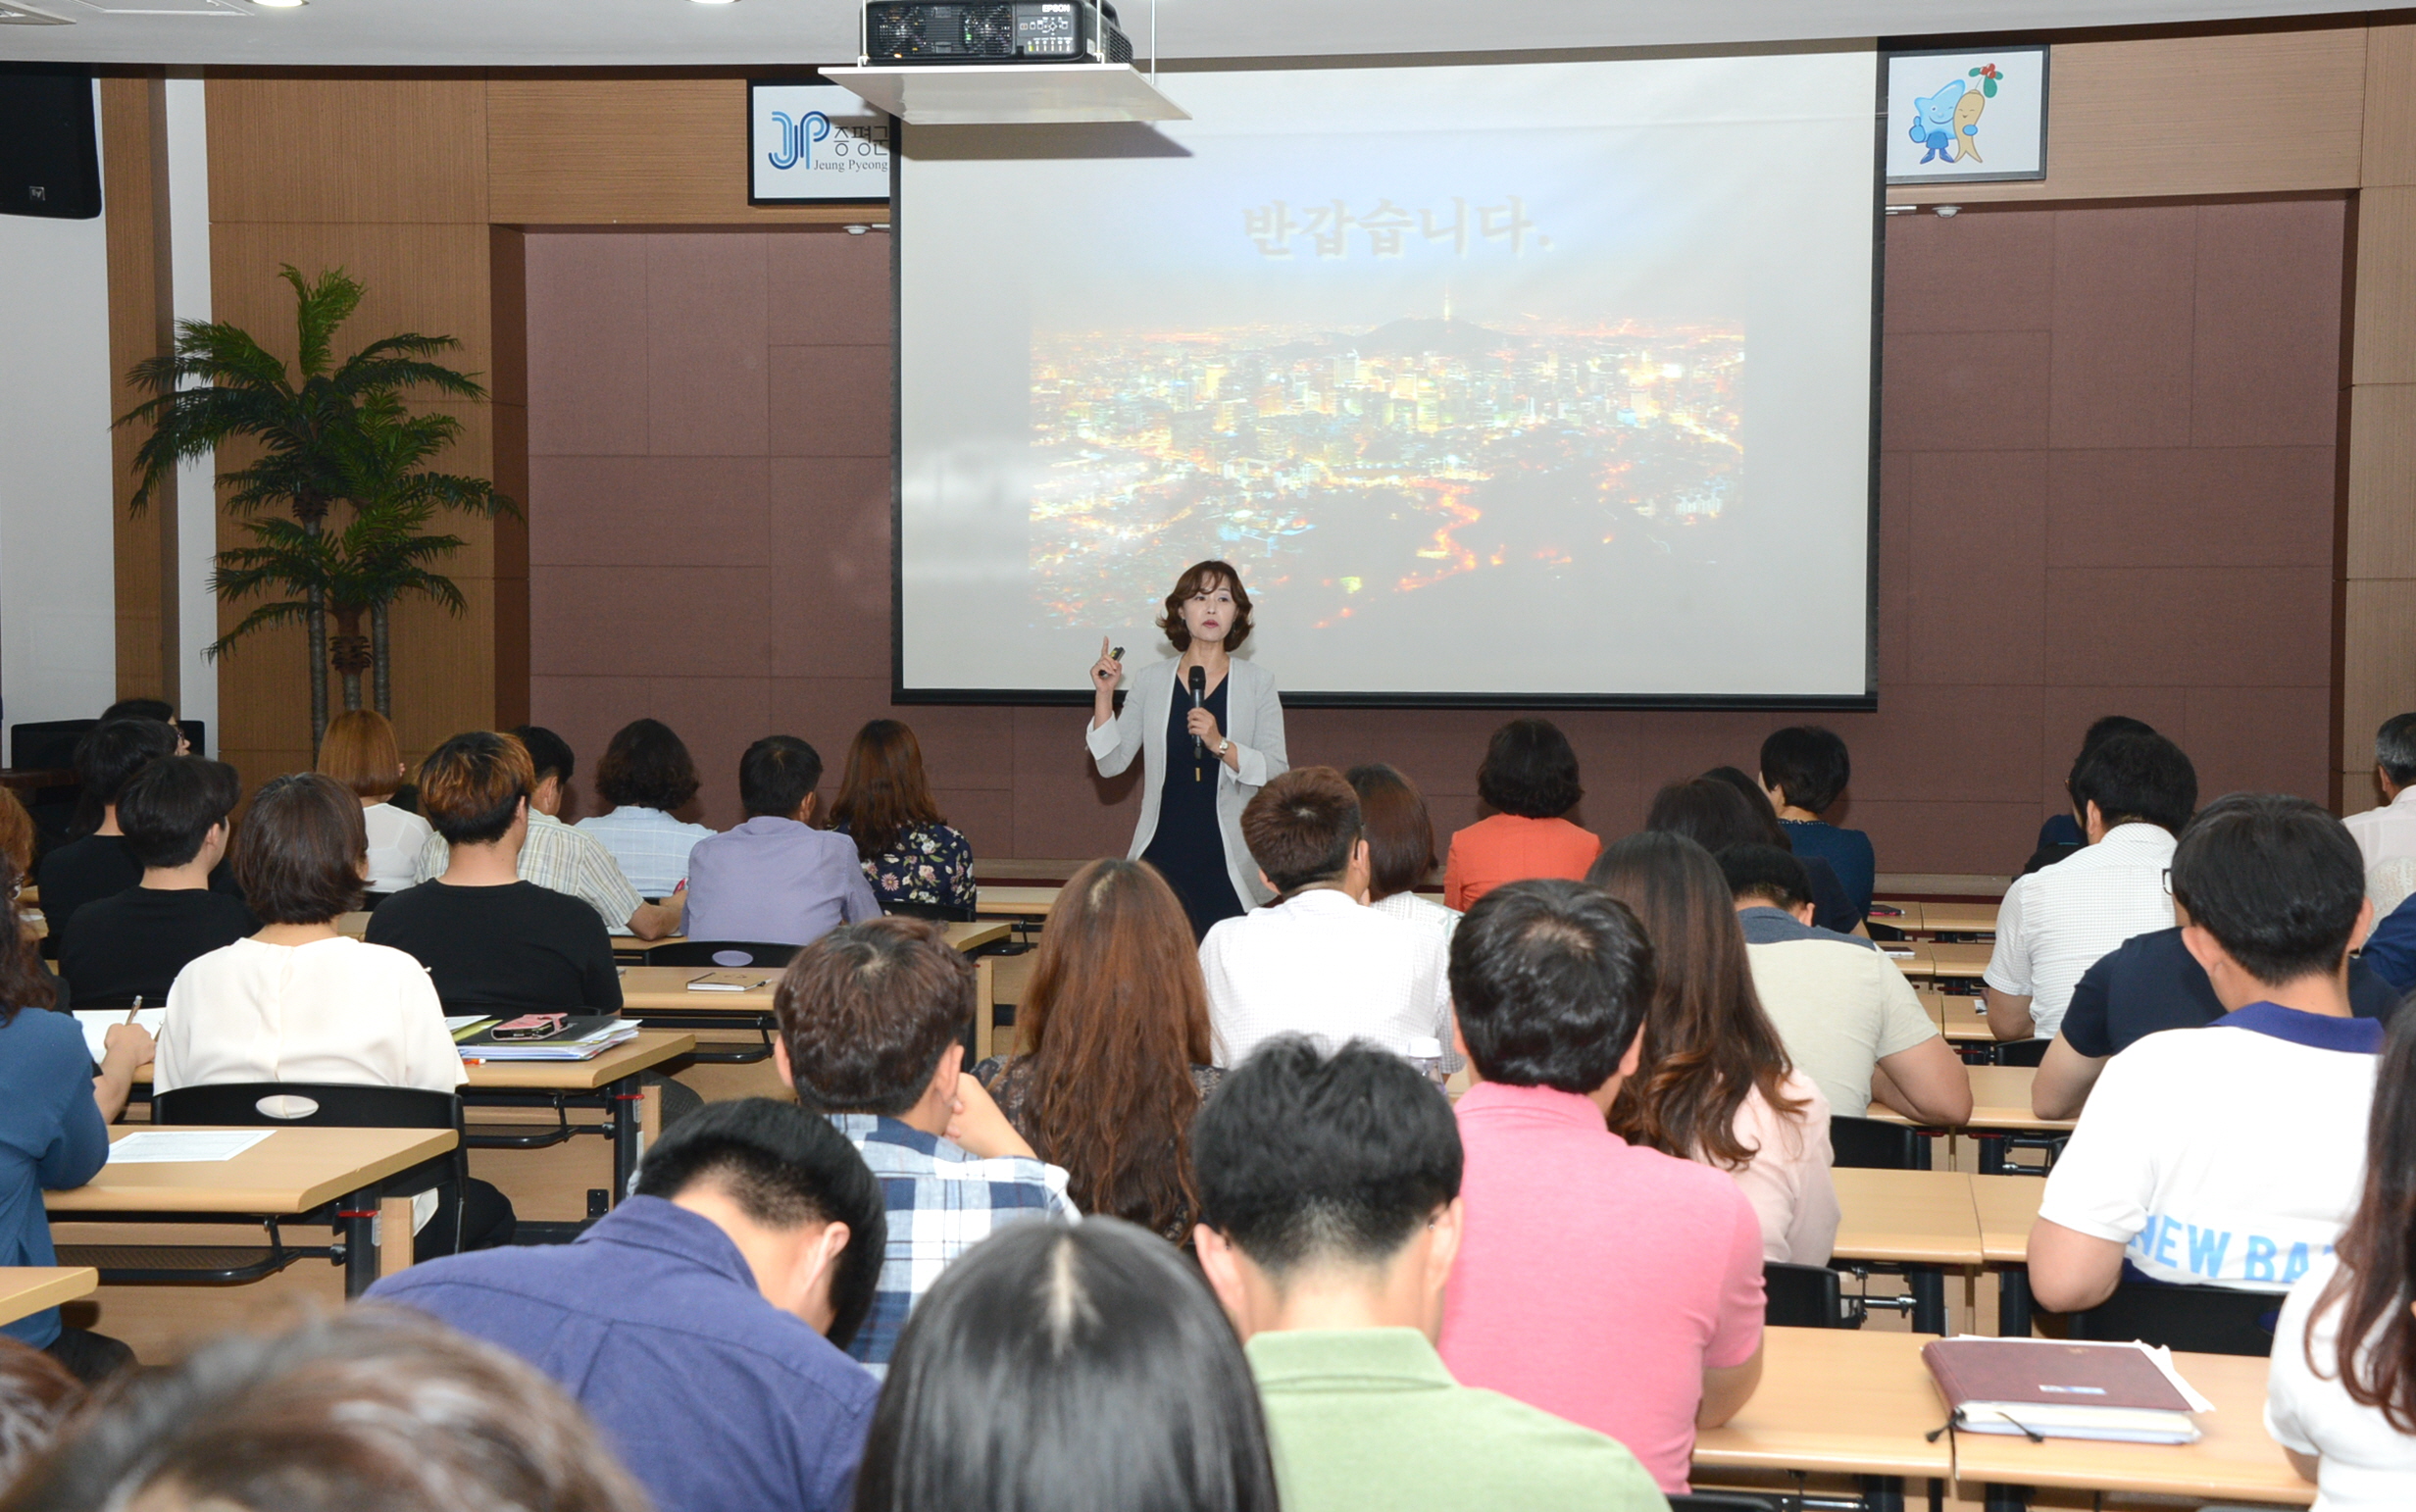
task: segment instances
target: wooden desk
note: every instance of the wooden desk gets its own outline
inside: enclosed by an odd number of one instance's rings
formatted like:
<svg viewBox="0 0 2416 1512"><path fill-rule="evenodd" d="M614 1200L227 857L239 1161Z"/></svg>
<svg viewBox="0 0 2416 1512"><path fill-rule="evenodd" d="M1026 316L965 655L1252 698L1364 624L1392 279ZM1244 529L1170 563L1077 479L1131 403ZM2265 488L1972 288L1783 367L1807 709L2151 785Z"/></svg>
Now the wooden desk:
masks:
<svg viewBox="0 0 2416 1512"><path fill-rule="evenodd" d="M89 1294L99 1287L98 1271L91 1267L0 1267L0 1324L11 1323L46 1309Z"/></svg>
<svg viewBox="0 0 2416 1512"><path fill-rule="evenodd" d="M2040 1119L2031 1111L2031 1087L2037 1073L2036 1068L1981 1065L1967 1067L1974 1094L1974 1111L1969 1121L1960 1127L1965 1131L1983 1133L2069 1133L2077 1121ZM1908 1125L1913 1121L1874 1101L1867 1116Z"/></svg>
<svg viewBox="0 0 2416 1512"><path fill-rule="evenodd" d="M1959 903L1928 902L1921 905L1924 931L1930 933L1991 933L1995 931L1999 905L1992 903Z"/></svg>
<svg viewBox="0 0 2416 1512"><path fill-rule="evenodd" d="M999 917L1026 919L1043 919L1053 906L1061 889L1053 886L984 886L978 888L977 915L984 918Z"/></svg>
<svg viewBox="0 0 2416 1512"><path fill-rule="evenodd" d="M468 1139L473 1149L535 1149L563 1143L580 1133L593 1132L610 1138L613 1152L612 1203L616 1206L628 1189L645 1144L659 1134L661 1123L660 1088L640 1084L640 1074L695 1050L693 1033L646 1029L633 1039L586 1061L559 1062L497 1061L466 1063L470 1079L463 1097L466 1112L486 1108L595 1109L605 1115L599 1124L573 1124L565 1117L552 1128L536 1134L473 1133Z"/></svg>
<svg viewBox="0 0 2416 1512"><path fill-rule="evenodd" d="M338 1203L333 1221L345 1234L347 1294L356 1296L390 1266L381 1267L375 1226L382 1208L397 1219L388 1230L403 1236L395 1248L401 1265L410 1262L409 1197L382 1197L377 1187L386 1179L455 1148L456 1136L450 1130L278 1128L251 1148L226 1162L109 1164L84 1187L44 1193L44 1206L54 1221L157 1222L157 1215L298 1218ZM112 1143L144 1126L125 1126L111 1129Z"/></svg>
<svg viewBox="0 0 2416 1512"><path fill-rule="evenodd" d="M1908 978L1918 983L1925 982L1935 974L1935 965L1928 944L1922 941L1880 941L1881 952Z"/></svg>
<svg viewBox="0 0 2416 1512"><path fill-rule="evenodd" d="M1875 898L1868 922L1911 933L1919 932L1923 927L1925 905L1917 900ZM1884 908L1890 908L1897 911L1892 917L1878 911Z"/></svg>
<svg viewBox="0 0 2416 1512"><path fill-rule="evenodd" d="M1989 1508L2024 1506L2026 1487L2043 1487L2296 1505L2310 1505L2317 1489L2292 1471L2281 1447L2264 1432L2262 1414L2269 1366L2264 1358L2177 1353L2174 1362L2181 1376L2215 1405L2216 1411L2194 1415L2204 1437L2192 1445L2152 1445L2053 1438L2035 1445L2022 1436L1954 1433L1957 1480L1985 1484Z"/></svg>
<svg viewBox="0 0 2416 1512"><path fill-rule="evenodd" d="M1888 1332L1775 1328L1765 1330L1764 1377L1752 1397L1730 1423L1698 1434L1692 1460L1696 1468L1824 1472L1889 1478L1944 1479L1952 1474L1952 1453L1947 1436L1927 1443L1923 1436L1939 1426L1945 1411L1919 1353L1925 1336Z"/></svg>
<svg viewBox="0 0 2416 1512"><path fill-rule="evenodd" d="M2027 1279L2027 1240L2046 1186L2040 1178L2023 1175L1976 1175L1971 1178L1974 1206L1981 1231L1984 1265L1998 1271L1998 1334L2026 1338L2033 1331L2033 1305Z"/></svg>
<svg viewBox="0 0 2416 1512"><path fill-rule="evenodd" d="M1988 943L1941 943L1934 942L1925 947L1933 964L1933 975L1938 978L1979 979L1985 971L1993 953L1994 945Z"/></svg>
<svg viewBox="0 0 2416 1512"><path fill-rule="evenodd" d="M1943 1036L1951 1043L1995 1043L1994 1038L1979 1000L1964 994L1932 993L1937 1000L1937 1013Z"/></svg>
<svg viewBox="0 0 2416 1512"><path fill-rule="evenodd" d="M1831 1173L1840 1206L1840 1223L1833 1248L1833 1258L1905 1266L1913 1302L1912 1327L1916 1333L1942 1336L1948 1330L1943 1269L1977 1267L1982 1262L1982 1245L1966 1174L1952 1171L1906 1171L1837 1168Z"/></svg>
<svg viewBox="0 0 2416 1512"><path fill-rule="evenodd" d="M370 911L353 911L339 915L335 922L340 933L350 938L359 939L364 937L371 916Z"/></svg>

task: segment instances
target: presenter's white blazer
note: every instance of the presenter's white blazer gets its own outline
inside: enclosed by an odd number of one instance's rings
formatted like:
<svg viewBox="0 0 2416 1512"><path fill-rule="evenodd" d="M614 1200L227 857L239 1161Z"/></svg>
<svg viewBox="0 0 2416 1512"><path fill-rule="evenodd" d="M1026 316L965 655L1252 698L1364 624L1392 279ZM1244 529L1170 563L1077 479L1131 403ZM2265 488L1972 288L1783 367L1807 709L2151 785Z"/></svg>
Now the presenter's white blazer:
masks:
<svg viewBox="0 0 2416 1512"><path fill-rule="evenodd" d="M1242 809L1263 784L1288 769L1283 712L1273 675L1236 656L1229 664L1225 735L1235 744L1235 767L1217 762L1216 807L1228 870L1238 899L1254 907L1272 896L1259 882L1257 867L1237 828ZM1178 686L1179 658L1169 658L1128 678L1125 706L1112 722L1087 731L1085 741L1101 776L1114 777L1125 771L1138 754L1145 754L1141 811L1129 855L1140 859L1155 834L1167 763L1166 743L1173 699L1188 700L1188 690Z"/></svg>

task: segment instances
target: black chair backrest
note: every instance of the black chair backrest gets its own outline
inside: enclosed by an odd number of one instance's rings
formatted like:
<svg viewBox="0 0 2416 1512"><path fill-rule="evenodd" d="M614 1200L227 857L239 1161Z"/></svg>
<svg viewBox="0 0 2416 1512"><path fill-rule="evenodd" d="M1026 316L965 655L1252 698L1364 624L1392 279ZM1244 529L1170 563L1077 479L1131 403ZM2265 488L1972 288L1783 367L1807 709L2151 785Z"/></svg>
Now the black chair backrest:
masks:
<svg viewBox="0 0 2416 1512"><path fill-rule="evenodd" d="M975 919L975 909L969 905L932 904L900 900L889 900L882 903L883 913L891 915L916 918L944 923L969 923Z"/></svg>
<svg viewBox="0 0 2416 1512"><path fill-rule="evenodd" d="M1765 1262L1766 1325L1778 1327L1841 1328L1844 1324L1840 1276L1825 1267L1776 1262Z"/></svg>
<svg viewBox="0 0 2416 1512"><path fill-rule="evenodd" d="M1883 1120L1832 1115L1833 1164L1837 1167L1900 1170L1929 1170L1932 1164L1931 1141L1910 1127Z"/></svg>
<svg viewBox="0 0 2416 1512"><path fill-rule="evenodd" d="M155 1093L152 1106L153 1123L408 1129L463 1129L462 1102L457 1094L418 1088L347 1084L247 1083L190 1086ZM292 1117L279 1117L258 1106L271 1097L301 1097L316 1103L314 1111Z"/></svg>
<svg viewBox="0 0 2416 1512"><path fill-rule="evenodd" d="M2265 1293L2207 1286L2130 1283L2119 1285L2112 1297L2095 1308L2070 1316L2070 1332L2073 1338L2121 1341L2135 1340L2190 1352L2265 1357L2272 1352L2277 1314L2284 1299L2282 1292Z"/></svg>
<svg viewBox="0 0 2416 1512"><path fill-rule="evenodd" d="M783 971L802 946L761 942L686 940L646 948L643 959L648 966L689 967L759 968Z"/></svg>
<svg viewBox="0 0 2416 1512"><path fill-rule="evenodd" d="M1761 1496L1733 1492L1701 1492L1670 1493L1666 1499L1671 1512L1781 1512L1784 1502Z"/></svg>
<svg viewBox="0 0 2416 1512"><path fill-rule="evenodd" d="M2045 1051L2052 1041L2044 1037L1999 1043L1994 1048L1995 1063L2004 1066L2037 1068L2041 1065Z"/></svg>

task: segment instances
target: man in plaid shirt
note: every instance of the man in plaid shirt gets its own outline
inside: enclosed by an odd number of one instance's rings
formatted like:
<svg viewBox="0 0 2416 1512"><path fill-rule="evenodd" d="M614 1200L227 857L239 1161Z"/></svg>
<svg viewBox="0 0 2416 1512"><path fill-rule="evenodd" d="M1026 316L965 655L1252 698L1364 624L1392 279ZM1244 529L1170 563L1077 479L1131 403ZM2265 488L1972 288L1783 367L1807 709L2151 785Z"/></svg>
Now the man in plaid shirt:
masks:
<svg viewBox="0 0 2416 1512"><path fill-rule="evenodd" d="M855 1144L883 1186L889 1225L886 1249L874 1303L849 1351L878 1376L884 1372L912 1307L949 1263L1002 1225L1032 1219L1080 1219L1066 1193L1067 1172L1039 1160L976 1080L963 1072L960 1033L974 1012L975 969L933 923L887 917L835 929L799 952L777 989L776 1066L807 1108L824 1113Z"/></svg>

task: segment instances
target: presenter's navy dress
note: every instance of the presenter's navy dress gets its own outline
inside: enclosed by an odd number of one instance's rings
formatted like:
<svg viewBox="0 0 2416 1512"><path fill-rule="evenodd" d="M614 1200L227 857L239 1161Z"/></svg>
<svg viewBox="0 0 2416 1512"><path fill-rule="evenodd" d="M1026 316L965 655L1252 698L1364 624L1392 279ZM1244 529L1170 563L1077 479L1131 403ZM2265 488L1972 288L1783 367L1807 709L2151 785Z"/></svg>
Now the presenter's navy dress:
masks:
<svg viewBox="0 0 2416 1512"><path fill-rule="evenodd" d="M1220 764L1204 741L1202 755L1194 761L1187 718L1191 706L1188 689L1179 686L1172 702L1158 823L1143 857L1164 875L1186 909L1196 935L1202 937L1215 923L1245 912L1231 881L1216 807ZM1230 674L1203 702L1221 730L1227 729L1227 694L1233 680Z"/></svg>

